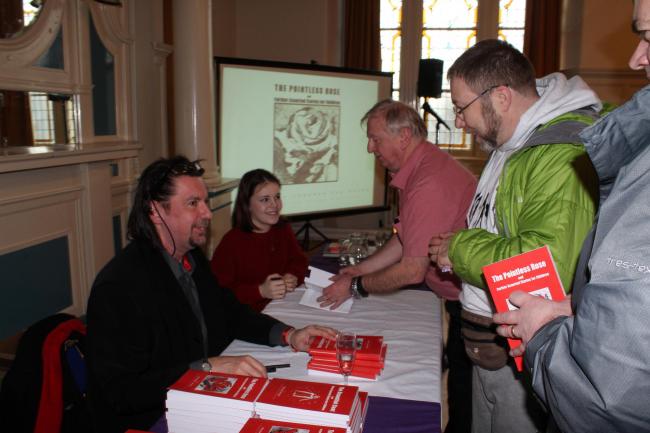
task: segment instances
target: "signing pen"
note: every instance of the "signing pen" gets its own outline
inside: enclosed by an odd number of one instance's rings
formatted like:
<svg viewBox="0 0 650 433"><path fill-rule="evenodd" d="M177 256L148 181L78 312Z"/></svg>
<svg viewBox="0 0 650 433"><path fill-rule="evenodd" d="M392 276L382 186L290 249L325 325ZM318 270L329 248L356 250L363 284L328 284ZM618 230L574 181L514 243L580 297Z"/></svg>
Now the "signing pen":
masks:
<svg viewBox="0 0 650 433"><path fill-rule="evenodd" d="M269 365L265 366L267 372L275 372L277 369L282 368L287 368L291 366L291 365L287 363L288 364L281 364Z"/></svg>

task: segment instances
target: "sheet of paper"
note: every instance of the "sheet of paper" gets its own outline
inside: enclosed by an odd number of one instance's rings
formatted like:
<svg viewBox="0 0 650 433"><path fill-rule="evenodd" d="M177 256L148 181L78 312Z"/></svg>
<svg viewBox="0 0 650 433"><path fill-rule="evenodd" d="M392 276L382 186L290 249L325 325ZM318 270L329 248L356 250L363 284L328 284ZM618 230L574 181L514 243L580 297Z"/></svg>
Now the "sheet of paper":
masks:
<svg viewBox="0 0 650 433"><path fill-rule="evenodd" d="M305 292L299 303L306 306L315 308L323 310L331 311L335 313L342 313L346 314L350 312L353 303L353 299L351 298L348 299L335 310L330 310L330 307L321 307L319 302L317 300L322 294L322 289L314 289L308 288Z"/></svg>
<svg viewBox="0 0 650 433"><path fill-rule="evenodd" d="M323 288L328 286L333 282L329 279L335 274L316 268L309 266L310 273L309 277L305 278L305 284L307 288L299 303L306 306L323 310L331 311L337 313L349 313L353 303L353 299L349 298L335 310L330 310L330 307L321 307L319 302L317 300L322 294Z"/></svg>
<svg viewBox="0 0 650 433"><path fill-rule="evenodd" d="M315 267L309 266L309 276L306 277L304 281L307 288L312 288L316 287L321 289L330 285L333 282L329 279L336 274L331 273Z"/></svg>

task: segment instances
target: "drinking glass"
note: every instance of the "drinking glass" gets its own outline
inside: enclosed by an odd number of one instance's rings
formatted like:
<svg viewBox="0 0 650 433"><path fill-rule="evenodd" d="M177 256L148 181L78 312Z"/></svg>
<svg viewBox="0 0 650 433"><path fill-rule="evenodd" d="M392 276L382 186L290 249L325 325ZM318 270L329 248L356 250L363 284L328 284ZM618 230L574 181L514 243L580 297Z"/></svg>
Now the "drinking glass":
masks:
<svg viewBox="0 0 650 433"><path fill-rule="evenodd" d="M356 336L354 333L342 332L337 335L336 342L337 359L341 373L344 377L344 383L348 385L348 377L351 373L356 349Z"/></svg>
<svg viewBox="0 0 650 433"><path fill-rule="evenodd" d="M352 233L350 236L350 244L349 253L354 262L353 264L357 264L359 263L368 256L367 239L363 234L359 233Z"/></svg>
<svg viewBox="0 0 650 433"><path fill-rule="evenodd" d="M383 229L378 230L375 235L376 242L376 246L378 249L380 248L390 239L391 233L389 230Z"/></svg>
<svg viewBox="0 0 650 433"><path fill-rule="evenodd" d="M340 251L338 263L341 268L352 265L350 258L351 258L350 253L350 240L347 238L345 238L340 241Z"/></svg>

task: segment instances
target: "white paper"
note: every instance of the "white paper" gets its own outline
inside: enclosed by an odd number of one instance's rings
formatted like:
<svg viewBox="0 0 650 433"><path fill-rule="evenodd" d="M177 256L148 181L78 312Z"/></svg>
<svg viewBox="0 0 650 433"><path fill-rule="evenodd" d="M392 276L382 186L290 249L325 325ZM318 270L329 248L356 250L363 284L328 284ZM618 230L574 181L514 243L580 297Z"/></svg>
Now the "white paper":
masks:
<svg viewBox="0 0 650 433"><path fill-rule="evenodd" d="M299 303L306 306L323 310L346 314L350 312L353 302L353 297L349 298L335 310L331 310L329 306L323 308L317 300L322 294L323 288L329 286L333 282L329 279L335 274L310 266L309 269L310 272L309 277L305 277L305 284L307 288Z"/></svg>
<svg viewBox="0 0 650 433"><path fill-rule="evenodd" d="M308 266L309 274L304 280L307 288L316 288L321 290L325 287L329 286L332 282L330 278L336 274L331 273L315 267Z"/></svg>

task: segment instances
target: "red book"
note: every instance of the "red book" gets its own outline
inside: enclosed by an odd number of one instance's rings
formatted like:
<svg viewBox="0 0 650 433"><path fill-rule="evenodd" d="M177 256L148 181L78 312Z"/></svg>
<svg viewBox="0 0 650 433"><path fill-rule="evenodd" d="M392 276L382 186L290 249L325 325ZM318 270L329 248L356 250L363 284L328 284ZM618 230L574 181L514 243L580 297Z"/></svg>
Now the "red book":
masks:
<svg viewBox="0 0 650 433"><path fill-rule="evenodd" d="M374 380L376 380L382 369L376 369L353 366L350 376ZM311 361L307 363L308 370L317 371L336 374L340 376L340 369L338 365L315 363Z"/></svg>
<svg viewBox="0 0 650 433"><path fill-rule="evenodd" d="M255 407L258 414L264 418L277 419L299 419L303 421L311 421L340 426L348 426L353 410L358 403L358 386L338 385L326 383L302 381L278 378L270 380L268 385L258 398ZM276 416L267 416L271 414Z"/></svg>
<svg viewBox="0 0 650 433"><path fill-rule="evenodd" d="M357 360L355 359L353 362L353 368L357 368L379 372L384 368L384 364L380 362ZM308 364L324 366L324 367L339 368L339 364L336 359L324 358L316 358L312 357Z"/></svg>
<svg viewBox="0 0 650 433"><path fill-rule="evenodd" d="M167 395L168 406L171 401L177 407L188 404L198 403L202 405L216 405L220 407L229 407L245 409L252 408L254 402L268 383L269 379L230 374L192 370L188 370L182 377L169 388Z"/></svg>
<svg viewBox="0 0 650 433"><path fill-rule="evenodd" d="M368 404L368 393L360 391L359 394L359 402L358 411L355 417L352 421L350 431L358 433L362 431L366 416L367 412Z"/></svg>
<svg viewBox="0 0 650 433"><path fill-rule="evenodd" d="M368 368L378 368L383 369L385 363L385 359L387 350L387 346L385 343L382 347L381 352L380 359L367 359L355 357L354 362L353 360L354 365L361 366ZM311 360L315 362L322 363L327 363L334 364L338 365L338 361L335 354L328 354L326 355L318 354L311 355Z"/></svg>
<svg viewBox="0 0 650 433"><path fill-rule="evenodd" d="M384 367L384 360L377 361L358 359L355 358L353 362L353 366L360 367L368 369L375 369L382 370ZM338 361L336 358L326 357L312 356L310 362L320 364L325 364L338 367Z"/></svg>
<svg viewBox="0 0 650 433"><path fill-rule="evenodd" d="M362 415L362 424L366 416L369 404L368 396L367 392L360 391L359 393L359 397L361 405Z"/></svg>
<svg viewBox="0 0 650 433"><path fill-rule="evenodd" d="M346 429L341 427L320 426L312 424L295 423L291 422L270 420L258 418L251 418L248 421L240 431L240 433L346 433Z"/></svg>
<svg viewBox="0 0 650 433"><path fill-rule="evenodd" d="M502 312L517 309L507 300L511 293L518 290L538 296L542 296L550 300L559 301L565 298L565 293L548 245L538 248L483 267L483 272L497 312ZM518 347L522 342L517 339L507 339L511 349ZM519 372L522 368L522 357L516 357L515 361Z"/></svg>
<svg viewBox="0 0 650 433"><path fill-rule="evenodd" d="M357 335L357 348L355 354L355 359L359 359L379 361L383 359L381 354L385 357L386 351L382 336L377 336ZM311 356L324 357L336 358L336 341L317 336L312 341L308 351Z"/></svg>

